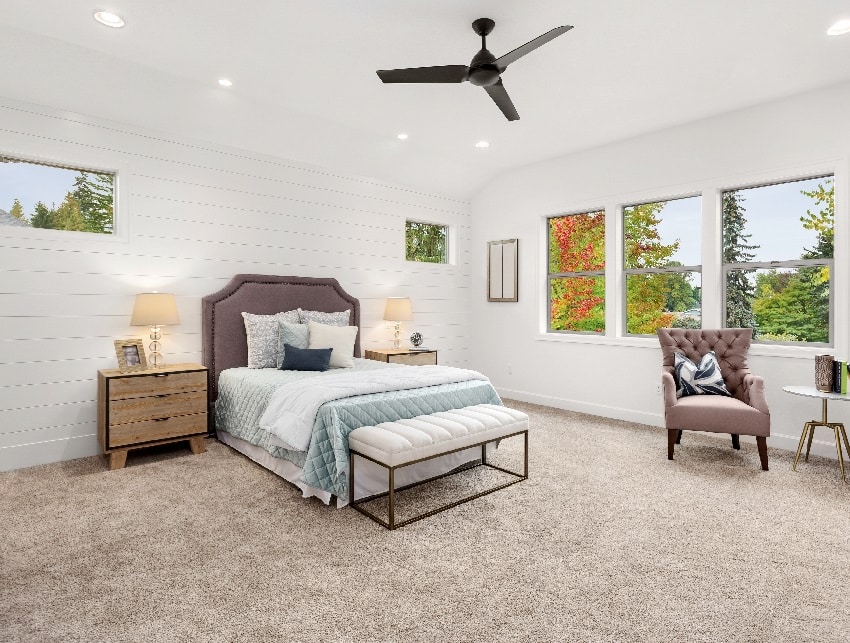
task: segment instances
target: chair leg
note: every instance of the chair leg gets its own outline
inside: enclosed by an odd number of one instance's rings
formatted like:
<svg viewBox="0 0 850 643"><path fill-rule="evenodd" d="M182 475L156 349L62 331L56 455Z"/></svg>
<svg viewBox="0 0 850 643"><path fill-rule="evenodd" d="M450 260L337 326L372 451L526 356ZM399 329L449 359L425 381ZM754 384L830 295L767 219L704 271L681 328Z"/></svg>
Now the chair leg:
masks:
<svg viewBox="0 0 850 643"><path fill-rule="evenodd" d="M676 440L676 444L681 444L681 440L683 432L684 431L680 429L678 432Z"/></svg>
<svg viewBox="0 0 850 643"><path fill-rule="evenodd" d="M769 471L768 464L768 457L766 440L766 436L756 436L756 440L762 469L765 471Z"/></svg>
<svg viewBox="0 0 850 643"><path fill-rule="evenodd" d="M740 450L740 444L739 435L737 434L731 434L732 439L732 443L733 449L738 450Z"/></svg>
<svg viewBox="0 0 850 643"><path fill-rule="evenodd" d="M677 442L677 438L681 431L674 429L668 429L668 459L673 461L674 457L674 453L675 445Z"/></svg>

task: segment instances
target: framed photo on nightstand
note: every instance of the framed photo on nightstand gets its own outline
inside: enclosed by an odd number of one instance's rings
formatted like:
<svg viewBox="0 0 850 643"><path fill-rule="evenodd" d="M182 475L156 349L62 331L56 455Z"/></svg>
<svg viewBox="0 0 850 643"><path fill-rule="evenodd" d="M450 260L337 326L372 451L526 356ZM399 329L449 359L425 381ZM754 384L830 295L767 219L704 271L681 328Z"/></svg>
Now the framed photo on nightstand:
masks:
<svg viewBox="0 0 850 643"><path fill-rule="evenodd" d="M147 369L147 363L142 339L125 339L114 341L115 350L120 372L128 372Z"/></svg>

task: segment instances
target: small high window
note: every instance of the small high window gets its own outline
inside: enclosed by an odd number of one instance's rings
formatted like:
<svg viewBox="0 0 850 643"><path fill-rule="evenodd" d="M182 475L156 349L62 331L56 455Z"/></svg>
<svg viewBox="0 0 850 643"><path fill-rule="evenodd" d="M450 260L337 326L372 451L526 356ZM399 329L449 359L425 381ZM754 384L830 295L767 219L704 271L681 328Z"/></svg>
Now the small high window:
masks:
<svg viewBox="0 0 850 643"><path fill-rule="evenodd" d="M114 233L115 185L115 174L106 172L28 161L0 155L0 225L109 234Z"/></svg>
<svg viewBox="0 0 850 643"><path fill-rule="evenodd" d="M406 235L406 251L405 256L407 261L445 264L448 263L448 226L439 224L407 220L405 225Z"/></svg>

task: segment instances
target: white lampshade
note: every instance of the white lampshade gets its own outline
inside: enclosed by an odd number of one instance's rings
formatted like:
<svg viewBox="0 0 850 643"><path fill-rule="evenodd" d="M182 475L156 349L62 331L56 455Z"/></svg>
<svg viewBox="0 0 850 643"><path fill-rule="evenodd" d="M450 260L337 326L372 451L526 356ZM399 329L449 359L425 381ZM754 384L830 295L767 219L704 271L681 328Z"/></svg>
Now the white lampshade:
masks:
<svg viewBox="0 0 850 643"><path fill-rule="evenodd" d="M136 326L176 325L180 323L175 297L172 293L137 293L135 301L130 324Z"/></svg>
<svg viewBox="0 0 850 643"><path fill-rule="evenodd" d="M383 320L392 321L407 321L412 320L412 308L410 299L407 297L389 297L386 301L386 305Z"/></svg>

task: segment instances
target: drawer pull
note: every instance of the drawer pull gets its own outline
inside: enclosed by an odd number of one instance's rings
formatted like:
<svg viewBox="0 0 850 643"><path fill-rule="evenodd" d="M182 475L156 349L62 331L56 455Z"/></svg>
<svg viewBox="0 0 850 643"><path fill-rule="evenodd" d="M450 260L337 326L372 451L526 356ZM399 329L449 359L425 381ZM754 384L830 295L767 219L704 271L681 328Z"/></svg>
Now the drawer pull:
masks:
<svg viewBox="0 0 850 643"><path fill-rule="evenodd" d="M171 418L156 418L152 420L156 422L161 422L166 421Z"/></svg>
<svg viewBox="0 0 850 643"><path fill-rule="evenodd" d="M155 374L154 377L168 377L168 373L161 373L159 374Z"/></svg>

